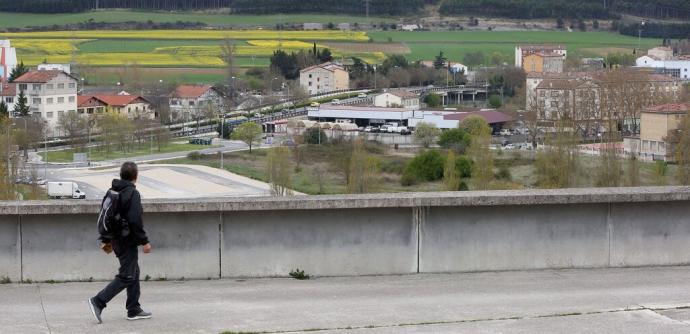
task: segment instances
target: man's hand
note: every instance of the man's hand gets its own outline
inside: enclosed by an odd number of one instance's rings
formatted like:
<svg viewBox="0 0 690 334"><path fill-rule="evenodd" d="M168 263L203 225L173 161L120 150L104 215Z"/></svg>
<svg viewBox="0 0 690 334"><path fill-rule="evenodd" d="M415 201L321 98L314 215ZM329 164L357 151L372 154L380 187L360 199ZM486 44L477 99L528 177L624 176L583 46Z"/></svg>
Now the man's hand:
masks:
<svg viewBox="0 0 690 334"><path fill-rule="evenodd" d="M146 253L150 253L152 249L152 247L149 242L148 244L144 245L143 248L143 252Z"/></svg>
<svg viewBox="0 0 690 334"><path fill-rule="evenodd" d="M101 248L106 254L110 254L113 250L112 245L111 243L101 243Z"/></svg>

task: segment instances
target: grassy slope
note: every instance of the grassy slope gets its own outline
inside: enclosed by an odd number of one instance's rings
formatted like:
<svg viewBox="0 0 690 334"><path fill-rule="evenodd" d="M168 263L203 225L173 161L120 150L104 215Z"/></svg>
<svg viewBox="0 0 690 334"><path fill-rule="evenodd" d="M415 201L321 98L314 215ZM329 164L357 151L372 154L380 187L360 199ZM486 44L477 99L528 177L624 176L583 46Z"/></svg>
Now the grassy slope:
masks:
<svg viewBox="0 0 690 334"><path fill-rule="evenodd" d="M493 52L499 52L512 57L515 44L520 43L542 43L565 44L570 52L583 55L592 55L590 49L617 47L633 50L638 44L638 39L609 32L592 32L522 31L499 32L481 31L411 32L382 31L378 32L370 32L369 36L376 42L386 42L389 38L394 42L404 42L411 48L412 52L409 56L409 60L426 59L431 59L441 50L453 59L460 60L465 53L477 51L482 51L487 55ZM661 39L642 39L641 47L644 49L661 44Z"/></svg>
<svg viewBox="0 0 690 334"><path fill-rule="evenodd" d="M20 28L30 26L39 26L71 24L87 21L91 19L97 22L119 22L132 21L145 22L150 20L157 23L182 21L197 22L202 22L210 25L227 26L235 25L240 26L265 25L273 25L279 23L300 23L304 22L327 23L331 22L336 23L348 22L352 23L379 22L392 22L393 19L373 17L369 18L356 16L326 15L301 14L295 15L267 15L263 16L251 15L241 15L188 13L184 12L176 13L119 10L106 10L73 14L37 14L0 12L0 28Z"/></svg>

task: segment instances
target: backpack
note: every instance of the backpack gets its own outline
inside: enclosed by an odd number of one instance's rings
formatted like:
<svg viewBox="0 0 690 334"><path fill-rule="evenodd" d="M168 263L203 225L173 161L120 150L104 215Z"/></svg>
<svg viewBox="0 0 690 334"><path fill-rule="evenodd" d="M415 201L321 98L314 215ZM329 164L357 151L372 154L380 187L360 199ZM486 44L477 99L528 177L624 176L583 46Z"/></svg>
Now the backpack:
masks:
<svg viewBox="0 0 690 334"><path fill-rule="evenodd" d="M100 240L104 242L108 242L114 239L118 239L129 235L129 225L126 219L121 216L120 193L112 189L109 189L103 198L100 212L98 217L97 224L98 231L100 235Z"/></svg>

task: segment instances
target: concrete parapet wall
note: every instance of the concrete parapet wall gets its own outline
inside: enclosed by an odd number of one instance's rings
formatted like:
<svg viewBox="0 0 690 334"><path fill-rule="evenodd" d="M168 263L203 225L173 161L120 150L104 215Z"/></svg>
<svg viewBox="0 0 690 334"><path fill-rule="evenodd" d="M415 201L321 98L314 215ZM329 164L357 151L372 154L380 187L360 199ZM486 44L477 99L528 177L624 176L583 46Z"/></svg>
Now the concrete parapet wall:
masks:
<svg viewBox="0 0 690 334"><path fill-rule="evenodd" d="M194 278L286 276L292 269L299 268L313 275L368 275L527 269L681 265L690 263L690 187L653 187L480 192L384 194L279 198L221 198L144 201L145 225L154 248L153 254L140 256L142 275L154 278ZM0 276L16 281L109 279L116 273L117 259L98 250L95 222L99 203L88 201L51 201L47 202L0 202Z"/></svg>

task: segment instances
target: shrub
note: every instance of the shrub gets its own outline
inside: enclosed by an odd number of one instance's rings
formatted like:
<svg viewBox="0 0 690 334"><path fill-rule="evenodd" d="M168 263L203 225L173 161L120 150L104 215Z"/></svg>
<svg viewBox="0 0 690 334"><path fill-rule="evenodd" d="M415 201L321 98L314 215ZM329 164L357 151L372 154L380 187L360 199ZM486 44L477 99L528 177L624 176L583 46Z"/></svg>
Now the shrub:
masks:
<svg viewBox="0 0 690 334"><path fill-rule="evenodd" d="M421 181L435 181L441 179L443 176L443 171L445 159L439 151L435 150L428 150L417 155L406 167L404 174L411 174Z"/></svg>
<svg viewBox="0 0 690 334"><path fill-rule="evenodd" d="M500 108L502 105L501 98L499 95L495 95L495 94L489 97L488 103L490 107L495 108Z"/></svg>
<svg viewBox="0 0 690 334"><path fill-rule="evenodd" d="M424 98L424 102L426 103L428 107L433 108L439 107L442 103L442 99L440 95L432 93L430 93Z"/></svg>
<svg viewBox="0 0 690 334"><path fill-rule="evenodd" d="M411 171L405 170L401 178L401 185L404 186L410 186L414 185L418 183L418 181L416 177Z"/></svg>
<svg viewBox="0 0 690 334"><path fill-rule="evenodd" d="M313 127L306 130L303 135L304 142L308 144L328 144L328 138L325 132L319 128Z"/></svg>
<svg viewBox="0 0 690 334"><path fill-rule="evenodd" d="M452 130L443 131L439 137L438 144L442 147L448 149L453 149L457 152L462 154L465 150L471 143L471 137L468 133L461 129L450 129Z"/></svg>
<svg viewBox="0 0 690 334"><path fill-rule="evenodd" d="M201 160L202 158L202 154L198 151L195 151L188 153L187 157L192 160Z"/></svg>
<svg viewBox="0 0 690 334"><path fill-rule="evenodd" d="M467 178L471 177L472 171L472 160L465 156L460 156L456 158L456 164L455 162L457 172L459 176L463 178Z"/></svg>
<svg viewBox="0 0 690 334"><path fill-rule="evenodd" d="M508 167L506 166L501 166L499 169L497 176L497 178L501 180L505 180L510 181L512 178L511 174Z"/></svg>

